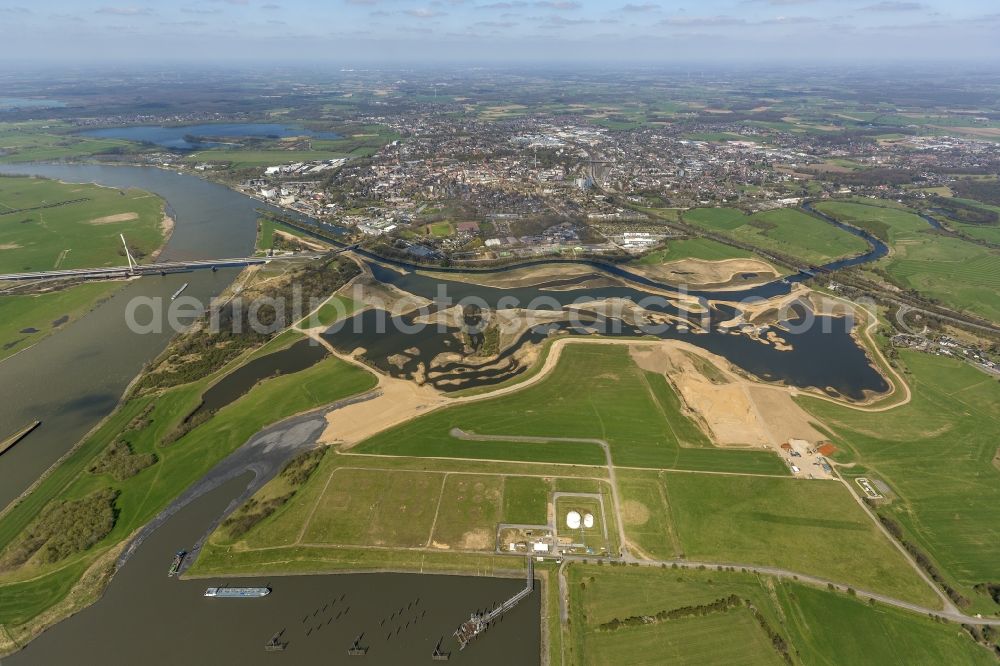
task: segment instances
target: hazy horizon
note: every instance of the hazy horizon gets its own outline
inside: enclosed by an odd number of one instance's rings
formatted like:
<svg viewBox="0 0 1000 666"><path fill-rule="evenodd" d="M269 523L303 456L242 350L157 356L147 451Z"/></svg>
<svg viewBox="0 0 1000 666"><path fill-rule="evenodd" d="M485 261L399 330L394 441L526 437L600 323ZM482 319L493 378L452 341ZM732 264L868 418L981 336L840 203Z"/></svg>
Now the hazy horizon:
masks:
<svg viewBox="0 0 1000 666"><path fill-rule="evenodd" d="M9 62L72 64L178 62L365 63L480 63L693 62L733 64L763 62L790 64L879 62L896 63L916 58L923 62L985 62L1000 59L1000 12L989 0L704 0L698 3L644 1L588 2L573 0L337 0L325 3L302 0L211 0L201 3L55 1L30 4L16 1L0 3L0 57Z"/></svg>

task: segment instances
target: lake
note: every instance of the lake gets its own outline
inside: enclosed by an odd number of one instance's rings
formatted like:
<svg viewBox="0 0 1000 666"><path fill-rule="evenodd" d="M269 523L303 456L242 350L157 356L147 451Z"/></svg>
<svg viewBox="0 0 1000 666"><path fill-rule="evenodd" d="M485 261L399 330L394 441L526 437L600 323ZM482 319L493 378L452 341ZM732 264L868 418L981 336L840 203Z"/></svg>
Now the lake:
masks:
<svg viewBox="0 0 1000 666"><path fill-rule="evenodd" d="M197 150L225 144L225 142L206 140L202 141L190 141L190 137L231 138L285 138L301 136L327 140L338 139L342 136L333 132L316 132L296 125L273 123L211 123L204 124L177 126L140 126L105 128L83 131L79 135L97 138L119 139L152 144L175 150Z"/></svg>

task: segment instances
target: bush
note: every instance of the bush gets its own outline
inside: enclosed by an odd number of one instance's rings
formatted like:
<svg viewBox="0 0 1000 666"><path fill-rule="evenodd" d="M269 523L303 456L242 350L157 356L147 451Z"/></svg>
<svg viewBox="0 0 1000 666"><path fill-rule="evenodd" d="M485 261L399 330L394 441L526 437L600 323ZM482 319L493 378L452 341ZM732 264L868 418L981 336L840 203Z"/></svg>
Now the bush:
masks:
<svg viewBox="0 0 1000 666"><path fill-rule="evenodd" d="M71 555L88 549L110 533L117 521L117 510L114 503L119 491L106 487L82 498L63 501L47 507L37 519L10 545L0 563L0 567L7 569L15 568L25 563L37 553L43 563L55 563Z"/></svg>
<svg viewBox="0 0 1000 666"><path fill-rule="evenodd" d="M95 475L108 474L119 481L123 481L134 476L157 462L157 457L154 453L136 454L129 443L123 440L116 440L89 466L88 472Z"/></svg>

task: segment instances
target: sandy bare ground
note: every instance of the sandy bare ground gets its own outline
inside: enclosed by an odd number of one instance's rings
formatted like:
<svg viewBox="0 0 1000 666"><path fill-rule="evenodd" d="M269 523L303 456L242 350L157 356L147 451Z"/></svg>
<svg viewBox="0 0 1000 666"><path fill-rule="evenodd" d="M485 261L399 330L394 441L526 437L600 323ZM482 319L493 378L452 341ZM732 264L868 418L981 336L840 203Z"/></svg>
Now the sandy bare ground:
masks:
<svg viewBox="0 0 1000 666"><path fill-rule="evenodd" d="M0 243L0 250L11 250L20 249L22 246L16 243Z"/></svg>
<svg viewBox="0 0 1000 666"><path fill-rule="evenodd" d="M127 212L96 218L88 221L87 223L93 225L102 225L122 222L131 221L138 219L138 214L134 212Z"/></svg>
<svg viewBox="0 0 1000 666"><path fill-rule="evenodd" d="M793 390L785 387L760 384L731 372L727 360L687 343L676 341L663 341L660 345L632 346L629 352L640 368L665 375L679 393L688 411L703 427L718 446L777 447L791 437L816 442L824 437L811 425L809 417L792 399ZM696 356L716 369L710 377L705 375L694 361Z"/></svg>
<svg viewBox="0 0 1000 666"><path fill-rule="evenodd" d="M316 251L324 251L330 248L330 246L326 244L308 239L303 238L299 236L279 230L275 230L274 234L286 241L300 245Z"/></svg>
<svg viewBox="0 0 1000 666"><path fill-rule="evenodd" d="M680 284L686 283L690 286L700 288L706 285L712 285L724 290L724 286L742 273L757 273L761 277L748 281L740 281L731 288L742 288L751 283L769 281L779 277L779 273L767 262L756 259L735 259L711 261L698 259L684 259L653 266L630 265L627 270L655 279L661 279Z"/></svg>
<svg viewBox="0 0 1000 666"><path fill-rule="evenodd" d="M578 264L560 264L554 265L528 267L495 273L447 273L447 280L505 289L530 286L554 280L591 275L607 277L602 271L589 266ZM441 277L440 273L429 271L417 271L417 274L436 278Z"/></svg>

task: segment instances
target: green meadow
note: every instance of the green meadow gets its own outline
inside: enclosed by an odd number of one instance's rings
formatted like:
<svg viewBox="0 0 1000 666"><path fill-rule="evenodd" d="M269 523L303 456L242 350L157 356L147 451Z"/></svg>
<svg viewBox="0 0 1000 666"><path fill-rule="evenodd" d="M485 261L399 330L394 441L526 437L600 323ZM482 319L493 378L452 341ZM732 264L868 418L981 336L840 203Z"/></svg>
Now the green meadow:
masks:
<svg viewBox="0 0 1000 666"><path fill-rule="evenodd" d="M113 152L131 152L137 148L136 144L121 140L105 139L96 139L78 136L70 133L71 127L59 121L29 121L25 122L0 123L0 162L26 162L47 161L88 157L98 154Z"/></svg>
<svg viewBox="0 0 1000 666"><path fill-rule="evenodd" d="M738 210L729 208L697 208L685 212L683 218L688 223L761 248L793 257L810 264L824 264L839 258L861 254L869 247L864 240L817 218L794 208L770 210L747 216Z"/></svg>
<svg viewBox="0 0 1000 666"><path fill-rule="evenodd" d="M825 202L817 205L817 209L847 223L865 228L886 239L893 252L878 263L900 285L917 291L929 298L948 306L977 314L995 321L1000 321L1000 251L988 248L959 239L931 232L931 226L912 212L883 206L842 202Z"/></svg>
<svg viewBox="0 0 1000 666"><path fill-rule="evenodd" d="M508 395L442 409L392 428L369 439L354 448L354 452L404 456L425 456L533 461L593 465L604 465L604 453L598 445L582 442L465 441L450 436L453 427L484 435L593 439L608 440L614 464L645 467L755 472L782 475L788 473L778 457L769 452L714 449L701 429L681 411L679 398L662 376L639 369L630 358L627 347L620 345L570 344L565 347L556 369L536 384Z"/></svg>
<svg viewBox="0 0 1000 666"><path fill-rule="evenodd" d="M121 190L93 185L71 185L40 178L0 177L0 272L21 272L90 267L126 265L126 260L119 234L124 233L135 258L150 254L163 244L163 201L158 197L140 190Z"/></svg>
<svg viewBox="0 0 1000 666"><path fill-rule="evenodd" d="M809 398L799 398L801 404L830 428L841 451L837 457L860 464L860 469L844 470L854 476L867 476L883 480L892 491L891 501L878 509L902 525L906 537L929 556L951 585L972 601L972 608L990 613L1000 612L1000 607L985 594L972 589L977 584L1000 581L995 549L1000 540L1000 469L993 460L999 450L996 434L1000 429L1000 383L961 361L902 350L900 357L905 366L913 394L911 402L884 412L868 413Z"/></svg>
<svg viewBox="0 0 1000 666"><path fill-rule="evenodd" d="M630 664L754 665L786 663L760 621L783 641L796 664L994 664L994 659L987 650L975 644L958 625L937 623L925 617L880 605L872 606L857 598L789 581L737 572L596 566L573 563L567 573L570 592L570 618L564 663L603 666ZM601 626L617 620L693 607L707 608L703 613L610 629ZM750 603L759 612L759 621L744 603L725 610L708 610L709 604L732 596Z"/></svg>
<svg viewBox="0 0 1000 666"><path fill-rule="evenodd" d="M916 573L904 557L859 506L841 482L761 477L619 470L627 535L632 535L643 550L658 560L682 557L696 561L735 562L779 567L861 587L934 608L941 604L936 594Z"/></svg>
<svg viewBox="0 0 1000 666"><path fill-rule="evenodd" d="M716 261L737 258L754 258L752 253L717 242L707 238L694 238L690 239L674 240L667 241L665 248L659 249L646 254L630 263L642 266L662 264L683 259L698 259L708 261Z"/></svg>

